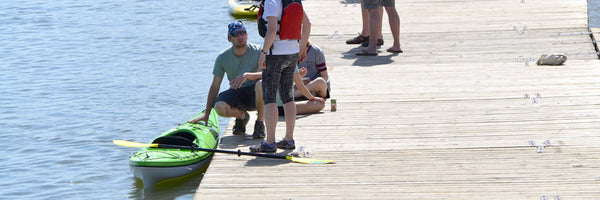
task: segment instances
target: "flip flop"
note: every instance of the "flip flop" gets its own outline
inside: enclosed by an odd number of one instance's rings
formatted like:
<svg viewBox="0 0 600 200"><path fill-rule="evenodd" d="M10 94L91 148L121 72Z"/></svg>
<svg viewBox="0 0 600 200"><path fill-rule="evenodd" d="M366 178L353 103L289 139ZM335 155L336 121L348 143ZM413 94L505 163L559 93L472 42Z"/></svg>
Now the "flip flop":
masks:
<svg viewBox="0 0 600 200"><path fill-rule="evenodd" d="M394 50L390 48L391 49L387 49L387 52L394 53L403 53L403 51L401 50Z"/></svg>
<svg viewBox="0 0 600 200"><path fill-rule="evenodd" d="M355 54L357 56L376 56L379 54L377 53L368 53L367 51L363 50L360 51Z"/></svg>

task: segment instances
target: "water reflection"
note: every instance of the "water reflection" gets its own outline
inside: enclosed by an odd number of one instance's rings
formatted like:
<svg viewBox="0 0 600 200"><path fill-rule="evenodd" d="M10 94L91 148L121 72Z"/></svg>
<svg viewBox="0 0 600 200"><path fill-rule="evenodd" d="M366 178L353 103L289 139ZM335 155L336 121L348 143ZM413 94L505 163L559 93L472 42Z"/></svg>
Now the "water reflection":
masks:
<svg viewBox="0 0 600 200"><path fill-rule="evenodd" d="M182 177L168 180L157 184L151 187L144 188L142 181L136 178L132 177L131 179L132 183L131 186L131 190L129 194L129 199L159 199L163 200L178 199L193 199L196 191L197 190L208 167L208 166L189 175Z"/></svg>

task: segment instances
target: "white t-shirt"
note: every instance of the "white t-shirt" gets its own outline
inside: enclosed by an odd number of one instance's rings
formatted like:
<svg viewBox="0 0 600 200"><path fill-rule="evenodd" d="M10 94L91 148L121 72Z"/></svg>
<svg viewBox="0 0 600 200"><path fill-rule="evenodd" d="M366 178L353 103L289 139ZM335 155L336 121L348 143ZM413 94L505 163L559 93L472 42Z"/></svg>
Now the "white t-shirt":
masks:
<svg viewBox="0 0 600 200"><path fill-rule="evenodd" d="M273 51L266 51L273 55L287 55L299 53L299 49L300 51L298 40L280 40L279 36L277 35L271 49ZM279 20L281 20L282 10L282 5L281 0L265 0L263 18L265 21L270 16L275 16Z"/></svg>

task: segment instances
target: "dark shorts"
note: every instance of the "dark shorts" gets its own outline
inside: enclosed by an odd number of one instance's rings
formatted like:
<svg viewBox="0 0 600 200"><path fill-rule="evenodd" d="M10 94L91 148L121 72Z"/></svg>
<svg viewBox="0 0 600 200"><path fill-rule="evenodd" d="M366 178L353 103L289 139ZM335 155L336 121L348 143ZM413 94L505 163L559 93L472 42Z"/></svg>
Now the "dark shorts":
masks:
<svg viewBox="0 0 600 200"><path fill-rule="evenodd" d="M291 55L267 55L266 59L266 63L267 69L263 70L262 76L262 80L263 96L264 104L276 103L276 96L278 90L283 104L290 102L294 100L293 95L293 82L294 73L297 68L297 63L299 58L299 54L293 54Z"/></svg>
<svg viewBox="0 0 600 200"><path fill-rule="evenodd" d="M376 9L380 7L380 6L387 7L394 7L395 5L395 0L362 0L363 2L363 8L368 9Z"/></svg>
<svg viewBox="0 0 600 200"><path fill-rule="evenodd" d="M222 101L226 102L229 106L233 108L237 108L244 111L251 111L256 110L255 92L255 88L254 84L249 86L245 86L237 89L229 89L220 93L217 98L215 102Z"/></svg>

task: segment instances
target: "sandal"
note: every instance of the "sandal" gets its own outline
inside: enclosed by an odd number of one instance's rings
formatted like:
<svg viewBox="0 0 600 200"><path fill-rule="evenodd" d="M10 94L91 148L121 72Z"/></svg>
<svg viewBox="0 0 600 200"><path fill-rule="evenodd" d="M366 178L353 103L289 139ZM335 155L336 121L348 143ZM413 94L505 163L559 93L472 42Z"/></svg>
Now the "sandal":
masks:
<svg viewBox="0 0 600 200"><path fill-rule="evenodd" d="M401 50L395 50L391 48L387 49L387 52L394 53L403 53L403 50L399 49Z"/></svg>
<svg viewBox="0 0 600 200"><path fill-rule="evenodd" d="M282 139L282 140L276 143L276 147L282 149L286 149L290 150L291 149L295 149L295 142L294 140L288 141L287 141L284 139Z"/></svg>
<svg viewBox="0 0 600 200"><path fill-rule="evenodd" d="M357 37L350 39L345 42L348 44L360 44L366 41L368 41L369 37L370 36L362 36L360 33Z"/></svg>
<svg viewBox="0 0 600 200"><path fill-rule="evenodd" d="M383 39L378 39L377 42L377 46L382 46L384 43ZM367 40L360 45L363 47L368 47L369 43L369 40Z"/></svg>
<svg viewBox="0 0 600 200"><path fill-rule="evenodd" d="M271 153L275 153L277 149L276 147L276 143L268 144L266 142L262 142L260 145L256 145L249 147L250 151L253 152L258 152Z"/></svg>

